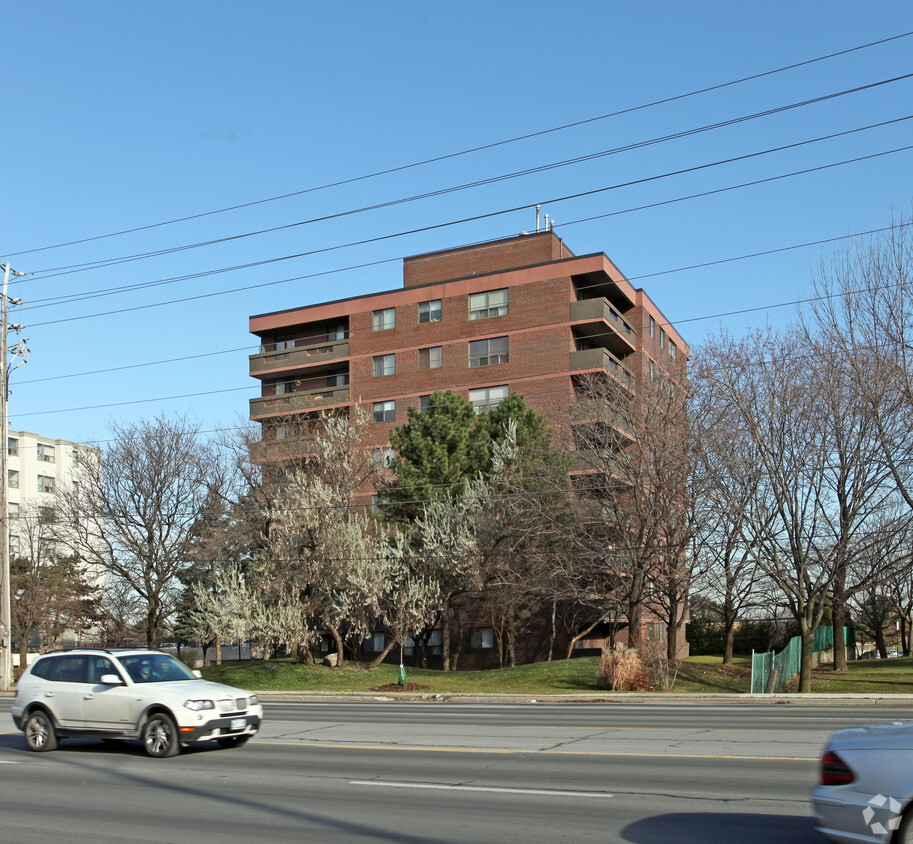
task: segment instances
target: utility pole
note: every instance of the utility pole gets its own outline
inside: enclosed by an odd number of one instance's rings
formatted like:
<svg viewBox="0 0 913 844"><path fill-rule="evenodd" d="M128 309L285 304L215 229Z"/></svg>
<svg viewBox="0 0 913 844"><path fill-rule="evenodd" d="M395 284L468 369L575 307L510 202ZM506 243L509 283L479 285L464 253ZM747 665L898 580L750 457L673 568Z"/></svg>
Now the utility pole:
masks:
<svg viewBox="0 0 913 844"><path fill-rule="evenodd" d="M21 304L21 300L8 298L7 292L10 275L21 277L26 274L12 270L8 262L3 265L3 281L0 296L0 430L0 498L0 572L0 690L10 690L13 680L11 612L11 579L10 574L8 496L8 385L10 370L8 363L8 307L10 303ZM18 354L25 356L24 345L20 342Z"/></svg>

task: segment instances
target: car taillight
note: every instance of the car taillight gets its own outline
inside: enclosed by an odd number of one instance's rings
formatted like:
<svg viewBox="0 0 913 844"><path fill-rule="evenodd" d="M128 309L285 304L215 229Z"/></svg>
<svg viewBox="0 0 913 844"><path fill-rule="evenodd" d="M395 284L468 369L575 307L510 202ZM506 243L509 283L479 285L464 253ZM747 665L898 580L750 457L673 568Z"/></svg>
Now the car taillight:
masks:
<svg viewBox="0 0 913 844"><path fill-rule="evenodd" d="M832 786L849 784L855 780L855 776L852 770L846 764L839 755L832 751L828 751L823 754L821 761L821 785Z"/></svg>

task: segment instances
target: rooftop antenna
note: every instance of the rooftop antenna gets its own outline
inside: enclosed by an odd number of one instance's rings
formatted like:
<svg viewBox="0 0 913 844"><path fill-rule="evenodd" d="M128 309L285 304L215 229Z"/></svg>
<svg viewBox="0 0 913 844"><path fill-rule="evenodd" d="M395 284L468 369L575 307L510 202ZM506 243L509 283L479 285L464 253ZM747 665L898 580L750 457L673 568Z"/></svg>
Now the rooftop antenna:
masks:
<svg viewBox="0 0 913 844"><path fill-rule="evenodd" d="M536 208L536 233L540 232L540 211L541 205L537 203Z"/></svg>

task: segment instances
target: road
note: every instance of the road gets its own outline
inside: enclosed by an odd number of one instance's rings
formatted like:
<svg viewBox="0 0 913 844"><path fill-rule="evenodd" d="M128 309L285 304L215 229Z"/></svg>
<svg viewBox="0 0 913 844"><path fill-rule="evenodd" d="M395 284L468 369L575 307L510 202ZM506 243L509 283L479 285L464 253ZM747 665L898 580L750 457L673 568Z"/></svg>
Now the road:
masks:
<svg viewBox="0 0 913 844"><path fill-rule="evenodd" d="M0 700L0 814L4 840L23 842L261 842L341 841L450 842L702 842L809 844L823 840L813 830L808 794L816 779L818 754L829 732L842 726L910 717L905 707L747 706L672 704L478 704L439 702L267 702L264 731L244 748L227 751L205 745L169 760L147 759L136 744L113 749L94 741L66 740L54 754L29 754L8 715L9 699Z"/></svg>

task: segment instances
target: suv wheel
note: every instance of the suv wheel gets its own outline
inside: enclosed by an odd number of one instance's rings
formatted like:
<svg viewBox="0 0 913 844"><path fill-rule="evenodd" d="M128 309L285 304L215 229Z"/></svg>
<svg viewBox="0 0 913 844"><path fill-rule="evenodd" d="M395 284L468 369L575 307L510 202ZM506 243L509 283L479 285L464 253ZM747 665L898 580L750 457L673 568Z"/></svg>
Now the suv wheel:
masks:
<svg viewBox="0 0 913 844"><path fill-rule="evenodd" d="M53 721L50 715L43 710L34 710L27 716L24 726L24 733L27 745L31 751L42 752L54 750L58 743Z"/></svg>
<svg viewBox="0 0 913 844"><path fill-rule="evenodd" d="M142 730L142 740L146 753L150 756L160 758L170 757L179 754L180 746L177 729L174 721L169 715L162 713L155 713L149 717Z"/></svg>

